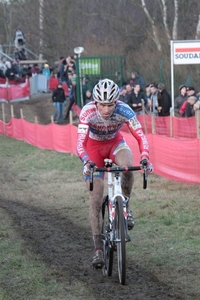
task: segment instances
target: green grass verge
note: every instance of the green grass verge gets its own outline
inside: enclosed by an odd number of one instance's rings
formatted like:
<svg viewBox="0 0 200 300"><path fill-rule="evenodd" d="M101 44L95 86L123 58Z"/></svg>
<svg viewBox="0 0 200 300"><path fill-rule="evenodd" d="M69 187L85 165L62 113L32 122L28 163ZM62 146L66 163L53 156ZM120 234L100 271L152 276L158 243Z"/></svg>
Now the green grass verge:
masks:
<svg viewBox="0 0 200 300"><path fill-rule="evenodd" d="M172 286L186 294L186 299L200 299L200 293L199 283L200 277L200 227L199 204L200 186L181 183L172 181L153 175L150 178L147 190L142 190L142 176L138 173L135 177L135 187L132 194L131 203L131 208L134 214L136 223L135 227L130 233L132 242L127 244L128 257L127 266L134 266L153 275L166 285ZM83 229L89 228L88 213L88 194L84 187L82 175L82 164L78 158L69 154L60 153L52 151L38 149L21 141L17 141L0 135L0 146L1 152L0 161L2 189L1 194L2 198L15 199L21 203L29 203L40 206L42 209L58 211L60 218L67 215L71 221L75 219L79 221ZM25 242L9 214L4 209L0 209L0 299L28 300L37 299L95 299L91 292L91 287L83 281L76 280L76 284L71 284L71 274L63 271L61 267L47 265L37 254L32 252Z"/></svg>

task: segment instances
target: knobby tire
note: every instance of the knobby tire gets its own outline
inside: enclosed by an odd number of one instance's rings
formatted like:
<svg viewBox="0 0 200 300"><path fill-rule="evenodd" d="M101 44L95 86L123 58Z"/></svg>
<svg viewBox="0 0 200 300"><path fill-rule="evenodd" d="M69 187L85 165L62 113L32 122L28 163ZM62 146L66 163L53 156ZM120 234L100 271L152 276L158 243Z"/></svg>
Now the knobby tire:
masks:
<svg viewBox="0 0 200 300"><path fill-rule="evenodd" d="M110 247L110 244L109 235L106 231L107 228L109 228L109 212L108 201L108 196L106 196L105 198L104 196L104 201L102 209L102 215L103 219L102 228L102 236L104 236L103 242L104 246L104 261L103 274L108 276L112 276L113 264L113 257L114 253L113 248Z"/></svg>
<svg viewBox="0 0 200 300"><path fill-rule="evenodd" d="M118 270L119 280L122 285L125 285L126 281L126 251L125 232L125 221L123 211L123 201L121 197L117 197L116 209L115 222L117 245L117 254L118 266Z"/></svg>

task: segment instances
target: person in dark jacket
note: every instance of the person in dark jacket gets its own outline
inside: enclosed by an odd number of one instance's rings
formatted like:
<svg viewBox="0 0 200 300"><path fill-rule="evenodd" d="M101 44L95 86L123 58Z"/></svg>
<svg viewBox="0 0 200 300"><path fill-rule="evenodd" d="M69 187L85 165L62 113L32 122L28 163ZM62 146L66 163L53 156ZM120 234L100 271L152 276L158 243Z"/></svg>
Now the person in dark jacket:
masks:
<svg viewBox="0 0 200 300"><path fill-rule="evenodd" d="M56 89L53 91L52 98L53 103L56 108L56 110L54 114L54 122L59 124L60 123L63 121L64 106L66 103L66 98L64 90L62 87L62 83L59 83ZM58 120L57 122L57 118L59 116Z"/></svg>
<svg viewBox="0 0 200 300"><path fill-rule="evenodd" d="M158 86L158 109L157 107L158 112L158 116L169 116L170 114L171 101L171 97L165 88L165 85L163 83L159 83Z"/></svg>
<svg viewBox="0 0 200 300"><path fill-rule="evenodd" d="M13 67L12 63L9 61L8 61L4 64L6 64L7 70L5 72L5 77L9 80L14 81L12 80L17 80L20 84L21 80L21 79L15 67Z"/></svg>
<svg viewBox="0 0 200 300"><path fill-rule="evenodd" d="M132 96L129 100L128 104L132 109L135 113L137 115L139 115L143 113L143 104L146 108L147 100L147 98L143 91L142 92L141 87L139 83L135 83L133 89Z"/></svg>
<svg viewBox="0 0 200 300"><path fill-rule="evenodd" d="M197 101L198 98L194 95L188 97L185 111L185 115L184 116L188 118L188 117L192 117L195 116L195 110L194 105Z"/></svg>
<svg viewBox="0 0 200 300"><path fill-rule="evenodd" d="M133 89L131 85L130 84L126 84L126 91L125 95L124 100L123 102L127 103L130 107L129 103L132 103Z"/></svg>
<svg viewBox="0 0 200 300"><path fill-rule="evenodd" d="M188 96L186 92L186 85L183 85L183 84L179 86L179 96L176 97L174 101L174 109L175 115L176 117L180 117L181 116L180 111L181 108L185 100L186 101L188 98Z"/></svg>
<svg viewBox="0 0 200 300"><path fill-rule="evenodd" d="M76 77L72 76L71 80L72 86L72 87L69 94L69 100L70 100L69 104L67 108L66 114L64 119L67 120L69 116L70 111L74 103L76 104L77 93L76 89L77 85L77 81Z"/></svg>

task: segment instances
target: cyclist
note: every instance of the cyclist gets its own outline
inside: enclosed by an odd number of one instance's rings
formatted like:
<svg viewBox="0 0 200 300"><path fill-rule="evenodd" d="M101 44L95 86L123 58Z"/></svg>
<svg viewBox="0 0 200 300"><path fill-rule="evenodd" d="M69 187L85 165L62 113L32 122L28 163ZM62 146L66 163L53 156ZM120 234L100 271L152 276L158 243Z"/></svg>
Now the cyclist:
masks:
<svg viewBox="0 0 200 300"><path fill-rule="evenodd" d="M90 162L94 162L97 167L104 167L104 158L110 158L116 165L123 166L131 166L133 160L132 153L125 141L119 130L125 122L131 133L136 139L138 143L141 155L141 161L145 159L149 160L149 145L147 139L142 130L141 125L137 119L133 110L125 103L118 100L119 96L119 87L112 80L106 79L102 79L94 86L93 93L93 100L82 108L79 119L77 145L77 153L83 163L83 174L89 190ZM103 177L103 173L97 171L94 175L94 187L92 193L90 190L90 207L89 211L90 221L93 237L95 254L92 263L94 268L103 267L103 246L101 234L102 222L102 208L104 184ZM124 196L130 199L131 192L134 180L133 176L133 172L122 173L122 189ZM128 226L131 230L134 225L134 220L131 212L128 206Z"/></svg>

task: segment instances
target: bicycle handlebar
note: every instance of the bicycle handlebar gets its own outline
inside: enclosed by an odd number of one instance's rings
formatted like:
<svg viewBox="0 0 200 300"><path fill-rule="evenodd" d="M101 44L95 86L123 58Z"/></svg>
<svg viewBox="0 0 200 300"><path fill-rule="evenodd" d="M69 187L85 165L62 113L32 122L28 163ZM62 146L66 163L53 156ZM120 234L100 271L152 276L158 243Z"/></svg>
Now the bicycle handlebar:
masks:
<svg viewBox="0 0 200 300"><path fill-rule="evenodd" d="M122 167L118 166L112 167L105 167L101 168L95 167L95 165L94 163L90 163L90 191L94 190L93 189L93 173L96 172L119 172L136 171L143 170L143 189L146 189L147 187L148 172L147 171L147 165L144 165L143 168L140 166L134 166Z"/></svg>
<svg viewBox="0 0 200 300"><path fill-rule="evenodd" d="M117 166L115 167L107 167L99 168L95 168L95 172L118 172L116 171L120 172L133 171L141 170L141 166L137 166L121 167Z"/></svg>

